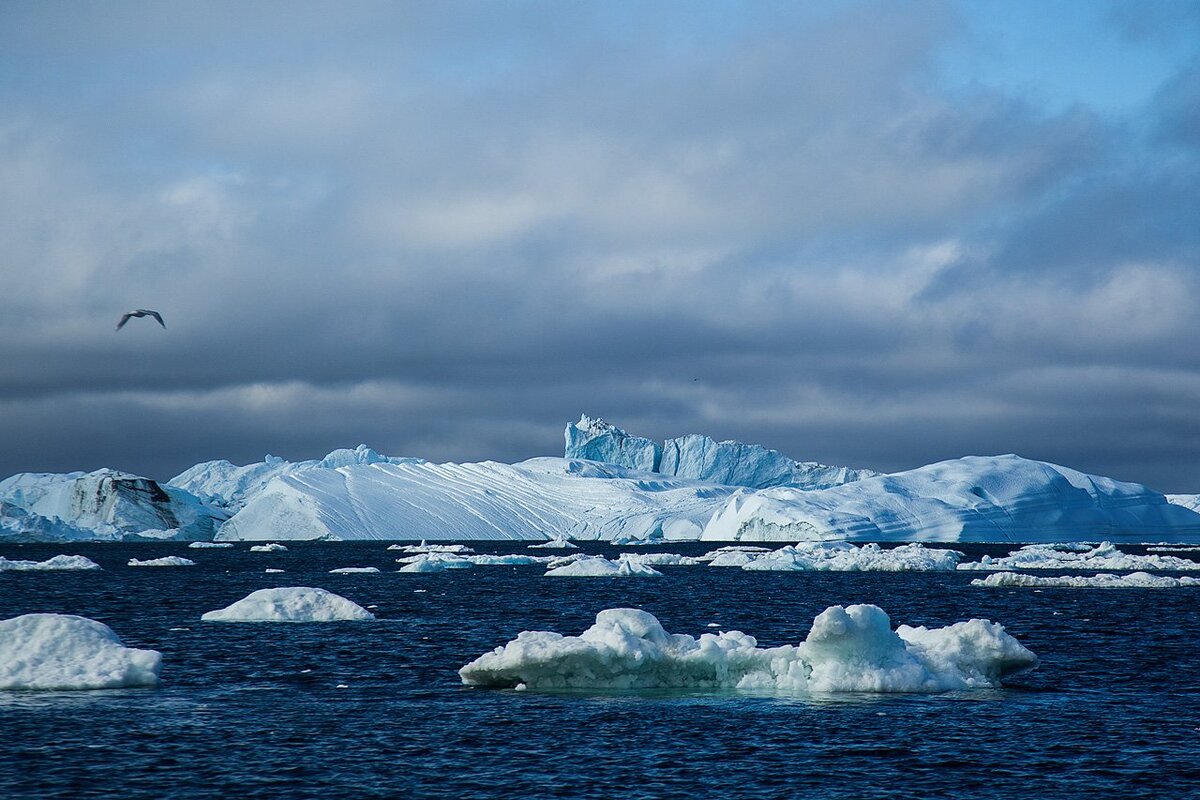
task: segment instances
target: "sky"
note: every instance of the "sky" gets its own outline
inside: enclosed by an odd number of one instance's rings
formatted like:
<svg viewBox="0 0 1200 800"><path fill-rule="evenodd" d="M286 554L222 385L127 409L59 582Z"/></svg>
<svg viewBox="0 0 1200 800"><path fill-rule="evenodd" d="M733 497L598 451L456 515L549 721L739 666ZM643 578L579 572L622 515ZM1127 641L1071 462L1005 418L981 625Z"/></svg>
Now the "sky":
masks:
<svg viewBox="0 0 1200 800"><path fill-rule="evenodd" d="M562 455L562 427L583 412L657 439L694 432L768 445L798 459L895 472L946 458L1012 452L1175 492L1200 492L1200 2L601 2L7 2L0 4L0 474L116 467L163 480L204 459L310 458L364 442L385 453L457 461ZM168 327L137 318L115 333L116 319L131 308L158 308Z"/></svg>

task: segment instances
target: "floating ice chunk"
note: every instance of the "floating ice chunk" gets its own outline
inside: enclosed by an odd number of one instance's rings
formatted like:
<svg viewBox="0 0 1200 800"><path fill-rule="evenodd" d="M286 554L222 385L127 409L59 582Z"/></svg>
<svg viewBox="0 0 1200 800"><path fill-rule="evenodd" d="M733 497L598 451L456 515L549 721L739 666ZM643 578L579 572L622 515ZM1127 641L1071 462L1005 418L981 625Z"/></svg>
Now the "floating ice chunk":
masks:
<svg viewBox="0 0 1200 800"><path fill-rule="evenodd" d="M793 546L788 546L753 558L741 568L752 571L880 571L891 572L914 571L953 571L964 554L959 551L926 547L919 543L912 543L887 550L873 543L858 546L845 542L803 542Z"/></svg>
<svg viewBox="0 0 1200 800"><path fill-rule="evenodd" d="M287 546L277 543L269 543L261 545L254 545L250 547L250 552L279 552L288 550Z"/></svg>
<svg viewBox="0 0 1200 800"><path fill-rule="evenodd" d="M662 573L650 567L624 557L612 561L599 556L581 558L563 566L548 569L544 576L561 577L661 577Z"/></svg>
<svg viewBox="0 0 1200 800"><path fill-rule="evenodd" d="M267 568L263 571L267 574L285 573L285 570L276 568Z"/></svg>
<svg viewBox="0 0 1200 800"><path fill-rule="evenodd" d="M331 574L378 573L381 571L375 567L343 567L341 568L336 568L329 571Z"/></svg>
<svg viewBox="0 0 1200 800"><path fill-rule="evenodd" d="M697 561L706 562L710 562L718 559L724 556L737 553L749 553L753 554L770 552L770 548L761 546L743 545L731 545L715 549L695 558Z"/></svg>
<svg viewBox="0 0 1200 800"><path fill-rule="evenodd" d="M406 573L431 573L457 569L471 569L474 565L468 558L450 553L438 553L434 552L407 558L397 559L397 562L406 564L398 571Z"/></svg>
<svg viewBox="0 0 1200 800"><path fill-rule="evenodd" d="M994 570L1035 569L1105 571L1177 571L1200 570L1200 562L1177 557L1151 554L1145 555L1134 555L1123 552L1109 542L1102 542L1096 546L1080 550L1064 545L1049 545L1043 544L1029 545L1012 552L1008 556L996 558L985 555L979 561L957 565L959 570Z"/></svg>
<svg viewBox="0 0 1200 800"><path fill-rule="evenodd" d="M1200 551L1200 546L1170 545L1164 545L1162 546L1152 546L1145 548L1150 552L1163 552L1167 553L1178 552L1196 552Z"/></svg>
<svg viewBox="0 0 1200 800"><path fill-rule="evenodd" d="M933 630L903 626L892 632L887 614L873 605L833 606L817 616L806 640L797 646L758 648L755 638L738 631L702 634L698 639L682 634L668 634L654 616L638 609L610 609L598 613L595 624L577 638L547 631L521 632L516 639L464 666L458 673L465 684L497 687L623 689L666 688L717 688L827 692L930 692L998 686L1002 677L1036 666L1037 657L1004 631L1002 625L977 619Z"/></svg>
<svg viewBox="0 0 1200 800"><path fill-rule="evenodd" d="M110 628L102 623L81 616L54 614L28 614L0 621L0 690L78 690L152 686L156 684L161 665L161 654L156 651L127 648Z"/></svg>
<svg viewBox="0 0 1200 800"><path fill-rule="evenodd" d="M701 557L701 561L707 561L710 567L743 567L761 556L761 554L757 552L735 550L720 553L710 558Z"/></svg>
<svg viewBox="0 0 1200 800"><path fill-rule="evenodd" d="M529 549L577 549L578 546L564 537L560 536L548 541L529 545Z"/></svg>
<svg viewBox="0 0 1200 800"><path fill-rule="evenodd" d="M193 566L197 563L186 558L175 556L160 557L162 558L143 560L131 559L127 562L127 566L134 567L166 567Z"/></svg>
<svg viewBox="0 0 1200 800"><path fill-rule="evenodd" d="M245 598L223 609L207 612L201 616L202 621L235 622L321 622L374 619L374 615L346 598L319 588L301 587L264 588L253 592Z"/></svg>
<svg viewBox="0 0 1200 800"><path fill-rule="evenodd" d="M554 560L554 557L542 557L519 554L506 554L500 555L484 554L465 556L466 560L476 566L520 566L546 564Z"/></svg>
<svg viewBox="0 0 1200 800"><path fill-rule="evenodd" d="M1191 577L1180 577L1158 576L1143 572L1138 572L1122 575L1103 573L1090 576L1038 576L1009 572L996 572L984 578L972 580L970 585L985 587L1090 588L1176 588L1200 586L1200 579Z"/></svg>
<svg viewBox="0 0 1200 800"><path fill-rule="evenodd" d="M199 549L230 548L235 545L231 542L220 542L197 541L189 543L188 548Z"/></svg>
<svg viewBox="0 0 1200 800"><path fill-rule="evenodd" d="M632 563L648 566L691 566L701 563L698 559L674 553L665 553L648 553L622 554L621 558Z"/></svg>
<svg viewBox="0 0 1200 800"><path fill-rule="evenodd" d="M417 545L406 545L394 544L386 548L391 551L398 551L413 554L423 554L440 553L457 554L461 555L474 553L474 549L462 544L428 544L424 539Z"/></svg>
<svg viewBox="0 0 1200 800"><path fill-rule="evenodd" d="M86 557L77 555L58 555L41 562L28 560L10 560L0 556L0 571L60 571L101 570L100 566Z"/></svg>

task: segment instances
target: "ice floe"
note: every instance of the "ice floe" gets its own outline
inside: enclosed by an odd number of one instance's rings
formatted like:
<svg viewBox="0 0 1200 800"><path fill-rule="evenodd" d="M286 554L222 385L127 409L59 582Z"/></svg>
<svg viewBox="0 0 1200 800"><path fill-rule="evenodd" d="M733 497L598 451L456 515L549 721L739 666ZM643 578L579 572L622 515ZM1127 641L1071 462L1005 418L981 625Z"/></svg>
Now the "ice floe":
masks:
<svg viewBox="0 0 1200 800"><path fill-rule="evenodd" d="M20 560L10 560L0 556L0 571L62 571L101 570L100 565L81 555L58 555L44 561Z"/></svg>
<svg viewBox="0 0 1200 800"><path fill-rule="evenodd" d="M537 543L529 545L529 549L577 549L578 545L565 538L560 536L549 540L549 541Z"/></svg>
<svg viewBox="0 0 1200 800"><path fill-rule="evenodd" d="M0 621L0 690L82 690L153 686L157 683L161 665L161 655L158 651L127 648L107 625L81 616L56 614L28 614Z"/></svg>
<svg viewBox="0 0 1200 800"><path fill-rule="evenodd" d="M758 648L756 638L738 631L702 634L698 639L686 634L669 634L652 614L638 609L610 609L598 613L595 624L578 637L544 631L522 632L517 638L464 666L458 674L466 685L539 689L585 688L590 689L715 688L804 692L933 692L998 686L1003 677L1036 666L1036 656L1003 630L1002 625L977 618L938 629L902 626L893 631L887 614L874 605L832 606L817 616L806 639L797 646Z"/></svg>
<svg viewBox="0 0 1200 800"><path fill-rule="evenodd" d="M846 542L803 542L793 546L787 546L768 553L746 554L749 560L740 567L749 571L874 571L897 572L920 571L952 571L963 557L963 553L951 549L929 548L917 542L886 549L872 543L856 546Z"/></svg>
<svg viewBox="0 0 1200 800"><path fill-rule="evenodd" d="M355 574L359 573L364 574L371 574L381 572L377 567L343 567L329 570L330 574Z"/></svg>
<svg viewBox="0 0 1200 800"><path fill-rule="evenodd" d="M1079 588L1176 588L1200 586L1200 579L1188 576L1176 577L1152 575L1145 572L1137 572L1120 575L1109 573L1103 573L1087 576L1039 576L1010 572L997 572L980 579L971 580L971 585L985 587Z"/></svg>
<svg viewBox="0 0 1200 800"><path fill-rule="evenodd" d="M262 588L223 609L207 612L200 617L204 621L227 622L321 622L375 619L373 614L355 603L341 596L320 588L304 587Z"/></svg>
<svg viewBox="0 0 1200 800"><path fill-rule="evenodd" d="M405 573L431 573L457 569L471 569L476 565L466 557L454 553L438 552L432 552L395 560L405 565L398 571Z"/></svg>
<svg viewBox="0 0 1200 800"><path fill-rule="evenodd" d="M189 559L177 556L167 556L159 558L143 560L131 559L127 562L127 566L134 567L170 567L195 566L196 562Z"/></svg>
<svg viewBox="0 0 1200 800"><path fill-rule="evenodd" d="M286 546L278 543L266 543L268 544L254 545L249 548L250 552L280 552L289 550Z"/></svg>
<svg viewBox="0 0 1200 800"><path fill-rule="evenodd" d="M394 544L388 547L388 551L397 551L412 554L424 554L443 553L464 555L476 552L470 547L463 544L430 544L424 539L417 545L406 545Z"/></svg>
<svg viewBox="0 0 1200 800"><path fill-rule="evenodd" d="M623 556L614 561L598 556L586 556L556 567L551 564L545 575L552 577L661 577L662 573L635 560Z"/></svg>
<svg viewBox="0 0 1200 800"><path fill-rule="evenodd" d="M1177 571L1200 570L1200 562L1173 556L1156 554L1138 555L1123 552L1110 542L1102 542L1093 547L1068 544L1039 544L1025 546L1003 557L983 556L978 562L960 563L957 568L961 570L1001 570L1024 569L1108 571Z"/></svg>
<svg viewBox="0 0 1200 800"><path fill-rule="evenodd" d="M195 549L205 549L230 548L235 545L231 542L220 542L197 541L189 543L188 547Z"/></svg>

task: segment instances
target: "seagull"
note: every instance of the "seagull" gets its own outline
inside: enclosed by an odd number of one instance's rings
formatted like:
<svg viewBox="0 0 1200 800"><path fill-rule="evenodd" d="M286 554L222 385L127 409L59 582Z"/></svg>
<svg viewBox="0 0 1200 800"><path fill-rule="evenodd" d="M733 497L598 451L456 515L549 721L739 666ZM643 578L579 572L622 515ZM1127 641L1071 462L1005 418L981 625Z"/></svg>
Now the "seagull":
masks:
<svg viewBox="0 0 1200 800"><path fill-rule="evenodd" d="M153 310L143 309L138 309L133 311L127 312L120 318L115 330L119 331L127 322L132 317L140 317L151 316L155 318L161 326L165 329L165 324L159 312Z"/></svg>

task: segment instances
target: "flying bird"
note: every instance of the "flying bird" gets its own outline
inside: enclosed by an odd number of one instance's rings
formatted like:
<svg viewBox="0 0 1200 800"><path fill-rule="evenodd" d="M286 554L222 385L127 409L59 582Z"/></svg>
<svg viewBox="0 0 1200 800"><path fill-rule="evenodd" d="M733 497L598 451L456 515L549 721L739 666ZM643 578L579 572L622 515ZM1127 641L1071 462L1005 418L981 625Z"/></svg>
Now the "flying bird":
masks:
<svg viewBox="0 0 1200 800"><path fill-rule="evenodd" d="M165 324L159 312L153 310L143 309L138 309L133 311L127 312L120 318L115 330L119 331L127 322L132 317L140 317L151 316L155 318L161 326L165 329Z"/></svg>

